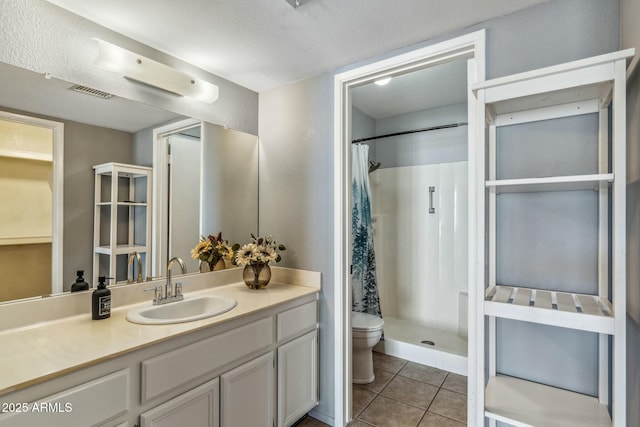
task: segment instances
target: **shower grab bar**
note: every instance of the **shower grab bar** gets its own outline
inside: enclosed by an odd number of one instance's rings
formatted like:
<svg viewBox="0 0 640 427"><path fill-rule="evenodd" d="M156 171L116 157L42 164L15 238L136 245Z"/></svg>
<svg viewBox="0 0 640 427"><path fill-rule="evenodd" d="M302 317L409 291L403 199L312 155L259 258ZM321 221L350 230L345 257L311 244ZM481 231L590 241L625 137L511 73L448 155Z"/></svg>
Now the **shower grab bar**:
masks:
<svg viewBox="0 0 640 427"><path fill-rule="evenodd" d="M433 202L433 195L435 191L435 186L430 186L429 189L429 212L430 214L434 214L435 212L435 208Z"/></svg>

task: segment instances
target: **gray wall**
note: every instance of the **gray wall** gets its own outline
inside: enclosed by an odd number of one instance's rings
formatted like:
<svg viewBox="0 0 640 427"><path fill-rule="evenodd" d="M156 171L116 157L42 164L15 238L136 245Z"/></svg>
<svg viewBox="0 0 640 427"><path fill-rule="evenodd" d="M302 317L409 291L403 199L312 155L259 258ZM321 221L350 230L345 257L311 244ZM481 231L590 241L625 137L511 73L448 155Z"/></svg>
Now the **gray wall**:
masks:
<svg viewBox="0 0 640 427"><path fill-rule="evenodd" d="M366 114L354 106L352 106L351 125L351 136L352 140L367 138L376 135L375 128L376 124L376 120ZM372 160L376 159L376 145L369 142L369 159Z"/></svg>
<svg viewBox="0 0 640 427"><path fill-rule="evenodd" d="M204 145L203 160L203 231L205 235L223 232L223 238L231 243L243 244L249 241L251 233L258 233L258 178L259 165L258 136L247 134L205 123L203 127L202 141Z"/></svg>
<svg viewBox="0 0 640 427"><path fill-rule="evenodd" d="M258 126L258 96L255 92L193 66L98 25L43 0L12 0L0 2L0 61L37 72L49 72L53 77L99 89L123 97L159 107L169 111L217 124L226 125L230 128L256 134ZM114 73L96 67L91 63L97 54L97 46L93 38L99 38L171 66L184 70L219 86L220 97L213 105L194 100L179 98L161 91L131 82Z"/></svg>
<svg viewBox="0 0 640 427"><path fill-rule="evenodd" d="M333 419L334 362L333 357L333 320L335 316L333 305L335 291L333 272L333 120L332 75L325 74L320 76L260 94L260 126L259 133L261 142L259 184L259 229L261 234L271 234L278 242L286 245L287 249L283 254L282 266L319 271L322 275L322 291L320 295L320 404L316 410Z"/></svg>
<svg viewBox="0 0 640 427"><path fill-rule="evenodd" d="M63 280L64 290L68 290L75 279L76 270L81 269L85 270L85 279L90 283L93 270L93 223L94 201L94 165L110 162L132 163L133 145L133 135L126 132L83 124L75 122L64 121L64 187Z"/></svg>
<svg viewBox="0 0 640 427"><path fill-rule="evenodd" d="M598 194L593 191L575 191L571 192L511 193L497 195L497 268L496 279L498 284L541 288L559 291L596 294L598 279ZM598 339L596 334L530 324L522 322L499 320L497 328L499 342L509 344L497 346L498 372L597 396ZM497 178L503 179L539 176L589 174L598 173L598 115L590 114L580 116L502 127L497 131Z"/></svg>
<svg viewBox="0 0 640 427"><path fill-rule="evenodd" d="M352 109L352 140L375 136L375 119L369 116L354 106Z"/></svg>
<svg viewBox="0 0 640 427"><path fill-rule="evenodd" d="M262 144L260 179L260 230L269 232L289 247L282 265L321 271L323 275L320 320L321 354L320 403L316 412L331 418L334 412L333 325L333 297L336 292L333 271L333 73L328 73L260 94L260 122L259 133ZM618 1L582 0L562 0L548 3L393 52L341 68L336 73L482 28L487 28L487 79L614 51L618 46ZM553 344L564 337L549 337ZM530 359L529 355L522 352L522 357ZM547 339L546 334L539 334L543 339Z"/></svg>
<svg viewBox="0 0 640 427"><path fill-rule="evenodd" d="M467 161L467 126L416 133L375 140L370 143L374 147L375 160L382 163L381 168L432 164L462 161ZM467 104L463 103L414 112L397 116L376 120L376 135L381 135L417 129L467 121Z"/></svg>
<svg viewBox="0 0 640 427"><path fill-rule="evenodd" d="M380 168L408 166L454 162L467 160L467 126L417 133L372 140L367 142L370 148L369 159L382 163ZM352 106L352 140L447 124L467 122L467 107L465 103L424 110L376 120Z"/></svg>

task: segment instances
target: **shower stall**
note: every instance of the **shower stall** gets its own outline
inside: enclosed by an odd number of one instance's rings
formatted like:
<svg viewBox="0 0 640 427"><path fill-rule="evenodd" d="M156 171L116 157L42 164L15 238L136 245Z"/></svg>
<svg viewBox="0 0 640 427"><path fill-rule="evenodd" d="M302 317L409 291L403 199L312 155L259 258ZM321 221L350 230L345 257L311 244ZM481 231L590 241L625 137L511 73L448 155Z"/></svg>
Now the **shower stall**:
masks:
<svg viewBox="0 0 640 427"><path fill-rule="evenodd" d="M381 307L385 322L384 340L379 343L376 350L392 355L458 373L466 374L467 336L467 261L468 257L467 230L467 161L435 164L382 168L371 173L372 211L378 285Z"/></svg>
<svg viewBox="0 0 640 427"><path fill-rule="evenodd" d="M377 287L384 326L384 337L374 350L466 376L467 370L468 279L468 125L467 58L462 58L396 75L382 87L374 82L352 88L351 135L353 144L369 144L371 208Z"/></svg>

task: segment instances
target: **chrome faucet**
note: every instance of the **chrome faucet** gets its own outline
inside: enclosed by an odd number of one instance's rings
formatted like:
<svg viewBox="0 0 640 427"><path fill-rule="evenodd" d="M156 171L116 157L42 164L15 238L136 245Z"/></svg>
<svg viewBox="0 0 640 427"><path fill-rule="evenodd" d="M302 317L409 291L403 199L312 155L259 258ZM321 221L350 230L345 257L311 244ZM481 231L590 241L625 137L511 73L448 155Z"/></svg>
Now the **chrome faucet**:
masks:
<svg viewBox="0 0 640 427"><path fill-rule="evenodd" d="M142 269L142 263L140 254L135 251L129 256L128 262L128 266L133 266L137 263L137 282L139 283L143 282ZM126 280L129 284L134 282L133 276L134 278L134 271L133 267L132 267L131 274L131 279Z"/></svg>
<svg viewBox="0 0 640 427"><path fill-rule="evenodd" d="M175 261L180 265L182 274L187 273L187 269L183 260L179 257L175 257L170 259L167 265L166 281L163 294L163 286L160 284L150 288L145 288L144 291L153 291L154 295L153 304L156 305L164 304L183 300L182 289L183 283L179 282L175 282L175 289L171 290L173 286L172 281L172 268Z"/></svg>
<svg viewBox="0 0 640 427"><path fill-rule="evenodd" d="M165 300L170 299L172 300L166 302L170 302L175 300L179 300L183 299L182 294L176 291L172 292L172 268L175 261L180 265L182 274L187 273L187 269L185 263L180 257L174 257L170 259L167 265L166 279L165 290Z"/></svg>

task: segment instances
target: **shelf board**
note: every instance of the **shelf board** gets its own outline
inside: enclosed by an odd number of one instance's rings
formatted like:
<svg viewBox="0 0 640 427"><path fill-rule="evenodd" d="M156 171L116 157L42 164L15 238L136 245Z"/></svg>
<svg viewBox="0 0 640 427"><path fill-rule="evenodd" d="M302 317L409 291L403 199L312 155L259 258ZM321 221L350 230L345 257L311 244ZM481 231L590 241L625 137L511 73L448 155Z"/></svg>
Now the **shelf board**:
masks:
<svg viewBox="0 0 640 427"><path fill-rule="evenodd" d="M0 246L20 245L39 244L52 243L53 240L51 235L36 235L32 236L24 235L18 235L16 236L0 236Z"/></svg>
<svg viewBox="0 0 640 427"><path fill-rule="evenodd" d="M492 112L497 115L586 101L596 99L603 103L609 99L612 86L611 82L614 78L615 63L622 60L627 64L634 55L632 48L621 51L607 54L499 78L483 81L473 84L471 88L475 93L483 89L487 108Z"/></svg>
<svg viewBox="0 0 640 427"><path fill-rule="evenodd" d="M8 148L0 147L0 157L14 158L17 159L53 163L53 153L44 153L32 151L25 151L17 149Z"/></svg>
<svg viewBox="0 0 640 427"><path fill-rule="evenodd" d="M498 193L536 192L547 191L574 191L595 190L608 187L614 181L614 174L609 173L607 174L575 175L571 176L559 176L535 178L513 179L506 179L487 181L485 183L486 188L494 189Z"/></svg>
<svg viewBox="0 0 640 427"><path fill-rule="evenodd" d="M149 252L149 247L145 245L117 245L114 251L112 252L109 246L101 246L95 247L95 252L100 254L111 255L117 255L128 254L133 252L144 253Z"/></svg>
<svg viewBox="0 0 640 427"><path fill-rule="evenodd" d="M151 167L147 167L135 165L116 163L110 162L112 163L108 163L92 166L96 174L108 176L112 175L115 170L119 177L140 178L149 176L152 169Z"/></svg>
<svg viewBox="0 0 640 427"><path fill-rule="evenodd" d="M486 290L485 295L485 315L580 330L613 335L614 331L614 324L613 309L609 300L593 295L568 293L497 285Z"/></svg>
<svg viewBox="0 0 640 427"><path fill-rule="evenodd" d="M544 426L549 427L611 427L612 423L606 406L602 404L594 397L528 381L506 376L490 376L485 393L485 416L518 427Z"/></svg>
<svg viewBox="0 0 640 427"><path fill-rule="evenodd" d="M144 207L148 206L146 202L116 202L117 206L129 206ZM96 203L96 206L110 206L113 204L110 202L100 202Z"/></svg>

